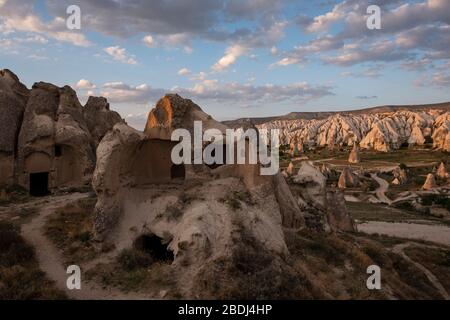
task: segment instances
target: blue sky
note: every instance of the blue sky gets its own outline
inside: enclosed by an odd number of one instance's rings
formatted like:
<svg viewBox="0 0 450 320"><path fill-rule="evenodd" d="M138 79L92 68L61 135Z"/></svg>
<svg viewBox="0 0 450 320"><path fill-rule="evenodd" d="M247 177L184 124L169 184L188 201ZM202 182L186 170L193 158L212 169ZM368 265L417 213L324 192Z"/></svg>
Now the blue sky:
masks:
<svg viewBox="0 0 450 320"><path fill-rule="evenodd" d="M397 0L298 1L290 0L182 0L144 1L104 0L98 1L32 0L0 0L0 68L10 68L29 88L36 80L74 86L82 103L90 95L105 95L115 109L133 126L141 128L150 109L165 92L175 92L192 99L215 118L221 120L245 117L279 115L294 111L345 110L384 104L414 104L450 101L450 0L401 1ZM66 8L74 3L81 8L81 30L69 30L66 26ZM381 30L369 30L366 25L368 6L374 4L381 8Z"/></svg>

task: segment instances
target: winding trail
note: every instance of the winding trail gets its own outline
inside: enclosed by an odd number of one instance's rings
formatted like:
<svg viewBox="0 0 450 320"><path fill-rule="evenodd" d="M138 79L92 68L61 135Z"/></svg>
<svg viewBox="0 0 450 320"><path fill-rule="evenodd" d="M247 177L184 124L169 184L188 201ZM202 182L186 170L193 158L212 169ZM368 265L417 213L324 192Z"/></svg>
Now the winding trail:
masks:
<svg viewBox="0 0 450 320"><path fill-rule="evenodd" d="M420 270L424 273L430 282L434 285L441 295L445 300L450 300L450 296L449 295L443 286L440 282L431 271L430 272L427 268L411 259L404 251L404 249L410 246L415 244L408 242L404 243L402 243L397 245L393 247L392 252L393 252L401 256L410 263L417 267Z"/></svg>
<svg viewBox="0 0 450 320"><path fill-rule="evenodd" d="M379 177L378 177L376 173L371 173L371 177L380 185L375 191L377 198L383 203L390 205L392 202L392 200L388 198L385 194L387 191L389 187L389 183L385 180Z"/></svg>
<svg viewBox="0 0 450 320"><path fill-rule="evenodd" d="M70 299L93 300L101 300L106 299L110 300L141 299L150 299L145 294L124 293L117 289L113 288L105 289L100 285L91 281L89 282L83 281L83 271L88 269L80 265L82 272L82 282L80 290L68 290L66 283L68 276L62 255L49 239L45 235L43 230L46 222L47 217L54 213L56 209L70 202L76 201L87 197L89 195L77 193L62 196L52 197L51 200L40 208L38 213L34 218L22 225L22 236L31 244L35 247L37 259L40 267L55 284L59 289L64 291Z"/></svg>

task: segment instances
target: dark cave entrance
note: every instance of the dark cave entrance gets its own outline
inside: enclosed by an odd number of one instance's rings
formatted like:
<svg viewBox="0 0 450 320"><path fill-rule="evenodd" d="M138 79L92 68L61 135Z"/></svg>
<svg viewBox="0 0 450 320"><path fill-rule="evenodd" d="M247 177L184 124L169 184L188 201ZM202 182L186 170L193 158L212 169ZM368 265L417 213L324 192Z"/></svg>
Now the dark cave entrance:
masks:
<svg viewBox="0 0 450 320"><path fill-rule="evenodd" d="M47 172L42 172L38 173L32 173L30 174L30 178L29 185L30 195L37 197L40 197L45 196L49 193L48 186L48 177L49 173Z"/></svg>
<svg viewBox="0 0 450 320"><path fill-rule="evenodd" d="M134 243L135 248L144 252L148 254L156 261L166 262L170 262L170 263L174 260L174 256L172 251L168 248L167 244L165 244L163 239L153 234L148 234L146 235L142 235L137 238Z"/></svg>
<svg viewBox="0 0 450 320"><path fill-rule="evenodd" d="M185 168L184 164L177 165L173 164L171 168L171 179L178 179L185 180Z"/></svg>

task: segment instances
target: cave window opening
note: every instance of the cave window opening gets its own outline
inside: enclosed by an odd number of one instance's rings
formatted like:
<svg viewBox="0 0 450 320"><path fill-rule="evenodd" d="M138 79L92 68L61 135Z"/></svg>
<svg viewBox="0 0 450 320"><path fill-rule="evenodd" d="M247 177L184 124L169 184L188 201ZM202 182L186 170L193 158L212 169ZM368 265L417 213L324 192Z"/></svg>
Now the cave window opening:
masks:
<svg viewBox="0 0 450 320"><path fill-rule="evenodd" d="M134 243L135 248L144 252L152 257L156 261L164 262L169 263L173 262L174 258L173 252L168 248L168 246L163 239L153 234L149 234L147 235L143 235L137 238Z"/></svg>
<svg viewBox="0 0 450 320"><path fill-rule="evenodd" d="M55 145L54 151L55 155L55 157L61 157L62 155L62 147L59 145Z"/></svg>
<svg viewBox="0 0 450 320"><path fill-rule="evenodd" d="M48 187L48 179L49 173L47 172L41 172L39 173L32 173L30 174L29 185L30 195L37 197L47 196L49 192Z"/></svg>

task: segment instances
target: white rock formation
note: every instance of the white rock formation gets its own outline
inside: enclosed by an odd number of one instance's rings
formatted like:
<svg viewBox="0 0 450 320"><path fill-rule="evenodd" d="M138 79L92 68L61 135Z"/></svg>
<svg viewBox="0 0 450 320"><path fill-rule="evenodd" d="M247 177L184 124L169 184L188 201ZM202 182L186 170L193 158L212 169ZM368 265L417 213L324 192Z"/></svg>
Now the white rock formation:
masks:
<svg viewBox="0 0 450 320"><path fill-rule="evenodd" d="M331 147L335 145L352 145L358 142L361 148L386 152L400 147L405 144L411 145L423 145L427 138L433 138L434 148L450 151L450 113L441 110L413 111L402 110L394 112L372 113L353 115L339 114L330 116L326 119L316 120L277 120L258 125L257 128L276 128L281 129L281 143L286 144L297 142L310 146Z"/></svg>

